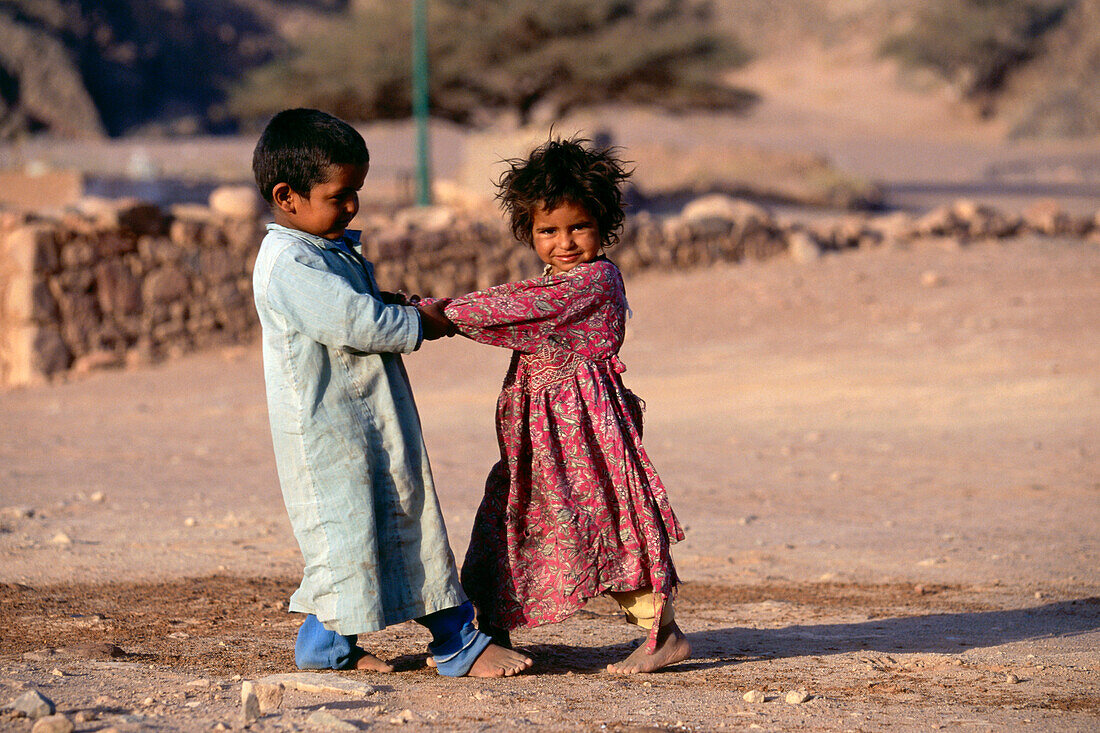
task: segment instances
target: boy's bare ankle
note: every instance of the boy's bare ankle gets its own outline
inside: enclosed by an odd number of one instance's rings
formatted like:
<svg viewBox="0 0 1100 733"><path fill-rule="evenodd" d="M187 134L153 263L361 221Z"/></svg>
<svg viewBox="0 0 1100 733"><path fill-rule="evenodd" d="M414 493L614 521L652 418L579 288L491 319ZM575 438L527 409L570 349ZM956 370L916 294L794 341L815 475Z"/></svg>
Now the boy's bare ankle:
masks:
<svg viewBox="0 0 1100 733"><path fill-rule="evenodd" d="M369 653L363 652L363 656L358 659L355 666L355 670L366 671L370 671L384 673L389 673L394 671L394 667L388 663Z"/></svg>

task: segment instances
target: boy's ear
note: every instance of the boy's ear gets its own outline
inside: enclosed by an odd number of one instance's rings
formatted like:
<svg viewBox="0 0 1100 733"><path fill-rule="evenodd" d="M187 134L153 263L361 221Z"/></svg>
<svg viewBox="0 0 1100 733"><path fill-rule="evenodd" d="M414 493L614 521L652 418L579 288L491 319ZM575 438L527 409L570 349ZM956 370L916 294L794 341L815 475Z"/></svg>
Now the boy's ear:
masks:
<svg viewBox="0 0 1100 733"><path fill-rule="evenodd" d="M272 197L274 205L286 213L291 214L296 213L296 195L288 183L284 182L279 182L272 189Z"/></svg>

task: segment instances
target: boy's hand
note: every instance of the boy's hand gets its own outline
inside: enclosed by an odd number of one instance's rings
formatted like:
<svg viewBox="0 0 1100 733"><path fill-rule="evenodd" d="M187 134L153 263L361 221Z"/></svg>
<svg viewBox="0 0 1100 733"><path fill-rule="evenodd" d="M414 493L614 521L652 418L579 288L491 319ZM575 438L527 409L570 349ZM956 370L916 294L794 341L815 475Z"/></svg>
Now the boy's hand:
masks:
<svg viewBox="0 0 1100 733"><path fill-rule="evenodd" d="M456 328L444 313L444 302L434 302L426 305L417 305L422 321L423 336L424 340L434 340L445 336L450 337L456 334Z"/></svg>

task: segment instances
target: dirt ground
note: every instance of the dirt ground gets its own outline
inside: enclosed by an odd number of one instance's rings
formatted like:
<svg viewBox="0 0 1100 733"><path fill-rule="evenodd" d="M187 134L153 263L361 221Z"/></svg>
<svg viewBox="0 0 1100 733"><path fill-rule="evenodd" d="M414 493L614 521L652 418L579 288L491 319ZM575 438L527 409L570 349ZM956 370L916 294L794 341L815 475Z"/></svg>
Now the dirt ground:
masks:
<svg viewBox="0 0 1100 733"><path fill-rule="evenodd" d="M644 274L627 281L634 316L623 352L627 383L648 401L646 443L688 534L674 553L684 580L676 612L696 652L691 660L654 675L618 679L600 670L628 653L637 636L602 599L563 624L516 634L515 640L538 660L532 673L506 680L442 679L424 666L427 633L407 623L363 639L372 651L396 662L397 674L343 673L377 687L367 698L288 690L282 708L251 725L261 731L306 729L320 707L361 729L742 730L1096 730L1100 725L1100 512L1100 247L1076 241L1030 239L960 247L933 243L832 255L804 266L786 259L686 272ZM0 392L0 706L32 687L54 700L81 730L206 730L237 725L241 681L293 670L292 645L298 619L284 611L301 565L279 496L267 428L258 346L249 345L132 371L99 373L63 384ZM508 354L452 338L407 358L454 547L461 559L486 470L494 459L493 406ZM30 720L0 718L0 728L30 731ZM783 701L791 689L811 695L803 705ZM742 699L750 689L765 692L762 704Z"/></svg>

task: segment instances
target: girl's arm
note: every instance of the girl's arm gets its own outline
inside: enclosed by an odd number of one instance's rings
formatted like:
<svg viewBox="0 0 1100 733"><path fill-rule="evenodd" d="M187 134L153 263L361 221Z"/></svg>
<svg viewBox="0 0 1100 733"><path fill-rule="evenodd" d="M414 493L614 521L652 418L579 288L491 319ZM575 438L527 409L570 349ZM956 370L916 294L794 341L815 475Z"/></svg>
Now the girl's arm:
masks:
<svg viewBox="0 0 1100 733"><path fill-rule="evenodd" d="M505 284L449 300L445 307L445 313L461 334L482 343L528 352L536 350L554 330L563 325L583 319L606 300L613 284L614 265L602 262L578 267L565 274Z"/></svg>

